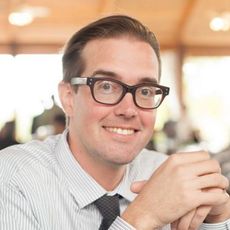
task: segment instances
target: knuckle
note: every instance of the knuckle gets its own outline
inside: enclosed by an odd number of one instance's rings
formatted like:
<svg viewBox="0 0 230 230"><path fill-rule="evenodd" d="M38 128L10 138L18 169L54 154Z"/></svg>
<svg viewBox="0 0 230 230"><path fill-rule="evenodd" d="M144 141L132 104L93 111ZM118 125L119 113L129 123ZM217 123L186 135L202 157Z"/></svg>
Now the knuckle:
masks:
<svg viewBox="0 0 230 230"><path fill-rule="evenodd" d="M224 184L226 190L229 186L229 181L227 177L223 176L224 178Z"/></svg>
<svg viewBox="0 0 230 230"><path fill-rule="evenodd" d="M221 170L220 163L215 159L211 159L210 162L212 165L213 169L214 169L219 172L221 172Z"/></svg>
<svg viewBox="0 0 230 230"><path fill-rule="evenodd" d="M175 153L176 154L172 154L169 158L169 162L173 165L178 165L180 161L180 157L179 154Z"/></svg>
<svg viewBox="0 0 230 230"><path fill-rule="evenodd" d="M201 154L202 154L203 158L207 160L211 159L210 153L208 151L204 150L198 152Z"/></svg>
<svg viewBox="0 0 230 230"><path fill-rule="evenodd" d="M175 175L179 178L181 178L185 176L185 166L181 165L177 165L176 167L175 165L174 171Z"/></svg>
<svg viewBox="0 0 230 230"><path fill-rule="evenodd" d="M182 189L181 192L180 200L184 207L189 207L190 209L192 205L193 207L193 204L191 204L191 197L188 193L187 191L183 190L183 188L180 189ZM186 186L181 186L184 187Z"/></svg>
<svg viewBox="0 0 230 230"><path fill-rule="evenodd" d="M213 191L217 191L222 192L223 190L224 188L224 190L228 188L229 184L229 183L228 179L224 176L218 173L214 173L216 174L212 174L214 175L209 178L212 179L214 187L208 189L208 190Z"/></svg>
<svg viewBox="0 0 230 230"><path fill-rule="evenodd" d="M209 152L205 150L203 151L207 158L210 159L210 157L211 157Z"/></svg>

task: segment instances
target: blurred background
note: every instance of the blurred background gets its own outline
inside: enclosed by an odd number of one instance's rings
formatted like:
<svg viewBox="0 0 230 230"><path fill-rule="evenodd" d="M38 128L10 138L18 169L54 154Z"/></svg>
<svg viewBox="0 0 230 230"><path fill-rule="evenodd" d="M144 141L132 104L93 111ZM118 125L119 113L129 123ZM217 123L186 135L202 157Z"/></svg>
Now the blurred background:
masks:
<svg viewBox="0 0 230 230"><path fill-rule="evenodd" d="M154 136L147 147L170 154L180 150L193 150L201 148L207 149L219 160L223 163L223 169L228 173L230 157L230 88L230 0L64 0L0 0L0 138L3 146L14 143L22 143L34 138L43 139L48 135L58 133L64 129L65 121L57 93L57 85L62 77L61 57L64 44L69 37L87 23L104 16L116 13L127 14L140 20L155 32L161 46L163 71L161 83L171 88L170 94L158 110L157 123Z"/></svg>

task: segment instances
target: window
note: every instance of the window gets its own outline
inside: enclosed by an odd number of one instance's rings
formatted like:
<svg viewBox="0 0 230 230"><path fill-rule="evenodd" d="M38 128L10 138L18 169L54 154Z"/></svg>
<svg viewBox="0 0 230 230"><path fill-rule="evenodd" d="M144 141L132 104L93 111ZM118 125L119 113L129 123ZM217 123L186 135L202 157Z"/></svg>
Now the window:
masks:
<svg viewBox="0 0 230 230"><path fill-rule="evenodd" d="M18 55L14 57L10 55L0 55L0 103L1 107L0 120L0 127L5 121L17 118L17 137L22 141L26 141L31 138L30 133L31 122L33 117L41 113L46 109L52 107L53 103L51 97L53 95L58 105L59 103L57 93L57 87L58 83L62 78L62 74L61 55L55 55L51 54L43 55Z"/></svg>
<svg viewBox="0 0 230 230"><path fill-rule="evenodd" d="M209 149L214 152L220 151L230 143L230 103L229 96L230 92L229 88L230 64L230 57L188 57L185 61L183 70L184 72L184 88L186 105L188 105L190 114L194 121L197 127L199 127L202 137L207 143Z"/></svg>

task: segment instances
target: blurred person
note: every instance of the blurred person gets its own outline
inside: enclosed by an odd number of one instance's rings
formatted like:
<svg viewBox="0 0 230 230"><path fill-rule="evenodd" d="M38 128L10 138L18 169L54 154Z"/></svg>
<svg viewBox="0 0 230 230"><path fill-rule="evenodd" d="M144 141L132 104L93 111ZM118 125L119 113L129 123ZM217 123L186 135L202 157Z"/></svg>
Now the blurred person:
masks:
<svg viewBox="0 0 230 230"><path fill-rule="evenodd" d="M32 138L38 140L43 140L47 138L48 136L52 135L56 135L62 133L65 129L66 123L65 119L66 120L64 113L56 113L58 114L53 114L53 116L49 118L52 119L48 122L51 122L40 126L36 128L35 132L32 134Z"/></svg>
<svg viewBox="0 0 230 230"><path fill-rule="evenodd" d="M52 103L52 104L51 108L46 108L45 105L44 101L44 111L40 114L34 117L32 121L31 132L32 135L34 136L38 136L37 132L38 132L40 127L42 127L42 129L47 128L48 130L53 123L55 118L55 116L63 115L63 116L65 115L63 111L60 107L55 101L53 94L51 97ZM51 133L51 131L47 131L47 133Z"/></svg>
<svg viewBox="0 0 230 230"><path fill-rule="evenodd" d="M180 118L177 122L176 128L178 143L181 147L185 147L189 145L199 144L201 140L200 135L199 129L195 128L193 124L193 122L188 113L187 108L185 105L182 105L181 114Z"/></svg>
<svg viewBox="0 0 230 230"><path fill-rule="evenodd" d="M6 148L6 147L20 143L16 140L16 128L15 121L9 121L7 122L6 122L0 131L0 149Z"/></svg>
<svg viewBox="0 0 230 230"><path fill-rule="evenodd" d="M65 130L66 124L66 119L64 114L56 114L53 119L53 124L52 122L53 130L53 134L55 135L60 134Z"/></svg>
<svg viewBox="0 0 230 230"><path fill-rule="evenodd" d="M152 137L156 116L156 110L169 93L169 88L160 84L161 63L158 43L153 33L136 19L121 15L115 15L100 19L84 27L74 34L65 47L63 58L63 79L59 85L59 95L67 117L67 128L63 134L50 137L43 142L35 141L6 149L0 153L0 229L35 230L56 229L54 230L95 229L125 230L132 229L211 229L230 229L230 215L229 198L225 190L228 186L228 180L221 174L218 162L212 159L207 152L177 153L169 157L160 153L143 149ZM110 207L111 202L118 206ZM102 198L107 201L102 205Z"/></svg>
<svg viewBox="0 0 230 230"><path fill-rule="evenodd" d="M175 152L190 149L196 149L196 150L201 148L201 144L200 146L201 140L200 135L198 129L193 129L191 125L189 126L185 124L188 122L184 122L184 119L176 121L169 119L169 120L165 122L163 126L162 131L164 138L163 137L164 152L169 155L175 153Z"/></svg>
<svg viewBox="0 0 230 230"><path fill-rule="evenodd" d="M165 149L166 154L170 155L170 154L174 153L178 150L179 146L177 132L177 122L172 120L169 120L164 123L163 128L162 130L165 135L165 142L164 142L166 151Z"/></svg>

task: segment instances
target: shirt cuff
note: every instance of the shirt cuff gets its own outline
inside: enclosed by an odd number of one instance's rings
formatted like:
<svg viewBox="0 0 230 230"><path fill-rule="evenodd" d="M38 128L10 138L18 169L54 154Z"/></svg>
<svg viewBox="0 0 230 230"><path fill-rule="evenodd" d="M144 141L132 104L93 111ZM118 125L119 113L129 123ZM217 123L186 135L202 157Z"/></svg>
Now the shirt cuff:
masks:
<svg viewBox="0 0 230 230"><path fill-rule="evenodd" d="M112 224L109 229L110 230L136 230L136 228L135 228L129 224L124 220L120 217L118 216Z"/></svg>
<svg viewBox="0 0 230 230"><path fill-rule="evenodd" d="M203 223L200 228L200 230L230 230L230 219L227 220L223 222L215 223Z"/></svg>

